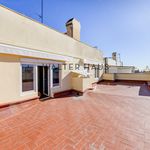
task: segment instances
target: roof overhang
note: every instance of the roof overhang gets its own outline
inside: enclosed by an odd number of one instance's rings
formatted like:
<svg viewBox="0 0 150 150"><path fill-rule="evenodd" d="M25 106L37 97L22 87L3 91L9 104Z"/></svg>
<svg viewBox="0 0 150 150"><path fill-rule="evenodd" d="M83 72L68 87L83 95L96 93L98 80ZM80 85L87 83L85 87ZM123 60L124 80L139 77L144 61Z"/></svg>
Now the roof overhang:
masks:
<svg viewBox="0 0 150 150"><path fill-rule="evenodd" d="M41 64L45 65L46 63L46 65L51 64L64 64L64 62L63 61L59 61L55 60L56 61L50 60L36 59L25 58L21 58L21 63L30 64L34 64L38 65L39 64L40 65Z"/></svg>
<svg viewBox="0 0 150 150"><path fill-rule="evenodd" d="M0 53L3 54L17 55L27 57L38 58L43 59L54 60L68 62L72 61L74 59L71 57L62 55L56 54L51 53L37 50L30 49L17 47L16 46L12 46L3 44L0 44Z"/></svg>

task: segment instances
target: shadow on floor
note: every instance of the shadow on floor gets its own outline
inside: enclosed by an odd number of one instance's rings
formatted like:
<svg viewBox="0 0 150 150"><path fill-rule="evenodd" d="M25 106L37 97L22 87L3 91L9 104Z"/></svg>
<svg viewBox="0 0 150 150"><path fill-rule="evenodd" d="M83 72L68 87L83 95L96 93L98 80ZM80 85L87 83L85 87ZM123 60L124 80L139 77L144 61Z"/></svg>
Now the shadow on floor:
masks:
<svg viewBox="0 0 150 150"><path fill-rule="evenodd" d="M101 81L97 84L108 85L115 85L113 86L119 85L123 85L136 86L140 86L144 84L146 84L146 82L144 81L137 81L123 80L125 81L119 80L113 81L103 80L105 81Z"/></svg>
<svg viewBox="0 0 150 150"><path fill-rule="evenodd" d="M140 88L139 92L139 96L150 96L150 91L147 86L148 85L141 85Z"/></svg>

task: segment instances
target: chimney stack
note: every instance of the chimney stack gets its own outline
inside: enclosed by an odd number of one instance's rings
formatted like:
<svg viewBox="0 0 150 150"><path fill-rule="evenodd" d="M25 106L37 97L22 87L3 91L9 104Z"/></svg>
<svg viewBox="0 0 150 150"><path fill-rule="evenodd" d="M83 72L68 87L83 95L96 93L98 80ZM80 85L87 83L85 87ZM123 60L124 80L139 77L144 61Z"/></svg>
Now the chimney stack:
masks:
<svg viewBox="0 0 150 150"><path fill-rule="evenodd" d="M66 22L66 26L67 32L66 34L71 37L75 39L80 41L80 30L81 26L80 28L80 22L78 21L74 18L71 19Z"/></svg>
<svg viewBox="0 0 150 150"><path fill-rule="evenodd" d="M113 52L112 54L112 58L113 60L117 60L117 52Z"/></svg>

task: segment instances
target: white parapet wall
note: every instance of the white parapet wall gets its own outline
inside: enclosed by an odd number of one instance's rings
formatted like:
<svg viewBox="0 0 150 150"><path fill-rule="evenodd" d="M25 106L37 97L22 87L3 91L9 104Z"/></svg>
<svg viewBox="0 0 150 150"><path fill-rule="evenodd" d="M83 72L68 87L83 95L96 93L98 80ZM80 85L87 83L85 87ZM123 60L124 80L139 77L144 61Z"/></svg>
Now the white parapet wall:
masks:
<svg viewBox="0 0 150 150"><path fill-rule="evenodd" d="M111 81L116 80L125 80L140 81L150 81L150 73L117 73L115 74L104 74L103 76L103 80L113 80Z"/></svg>
<svg viewBox="0 0 150 150"><path fill-rule="evenodd" d="M150 81L150 73L129 73L123 74L119 73L121 74L116 74L115 77L116 80L130 80L145 81Z"/></svg>
<svg viewBox="0 0 150 150"><path fill-rule="evenodd" d="M103 77L102 75L103 80L107 80L114 81L115 79L115 74L113 73L109 73L107 74L103 74Z"/></svg>

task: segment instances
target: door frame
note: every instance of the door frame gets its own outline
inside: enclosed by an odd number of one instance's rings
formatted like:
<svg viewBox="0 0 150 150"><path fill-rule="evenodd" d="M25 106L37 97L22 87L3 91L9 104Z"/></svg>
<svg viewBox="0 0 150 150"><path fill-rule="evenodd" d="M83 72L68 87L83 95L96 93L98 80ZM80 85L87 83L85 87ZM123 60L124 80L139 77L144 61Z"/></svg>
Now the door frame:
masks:
<svg viewBox="0 0 150 150"><path fill-rule="evenodd" d="M47 92L49 93L45 93L46 88L45 90L46 87L45 82L45 66L43 66L43 94L48 97L50 97L50 88L49 83L50 85L50 75L49 71L50 67L48 65L47 67L48 71L47 69L47 83L48 81L47 85L47 89L48 87Z"/></svg>
<svg viewBox="0 0 150 150"><path fill-rule="evenodd" d="M47 98L51 97L51 91L50 93L51 88L51 84L50 81L51 83L50 77L51 79L50 69L50 65L48 64L37 64L37 92L39 92L39 87L38 83L39 81L38 68L39 66L43 67L43 80L42 78L43 82L43 89L42 90L43 94L45 94L46 97L45 98ZM48 73L47 77L48 75L48 84L47 82L48 86L47 84L48 91L48 95L44 93L44 86L45 86L44 79L44 66L47 66L48 68L47 75ZM44 98L40 98L43 99L44 99Z"/></svg>
<svg viewBox="0 0 150 150"><path fill-rule="evenodd" d="M60 77L59 75L60 81L59 86L54 87L53 84L53 76L52 65L55 64L60 64L60 65L64 63L64 62L49 60L35 59L25 58L21 58L20 61L20 65L21 63L20 68L20 96L30 95L32 94L36 94L34 93L38 94L38 87L39 89L38 84L38 66L48 66L49 69L48 74L49 79L48 81L48 85L49 97L53 96L52 91L54 90L52 89L59 88L62 86L62 79L61 81L62 72L60 69L60 75L59 73ZM22 64L30 64L34 65L34 90L32 91L22 92Z"/></svg>

